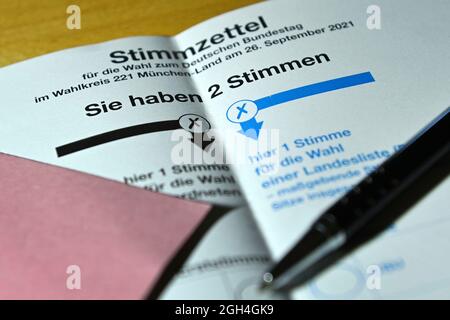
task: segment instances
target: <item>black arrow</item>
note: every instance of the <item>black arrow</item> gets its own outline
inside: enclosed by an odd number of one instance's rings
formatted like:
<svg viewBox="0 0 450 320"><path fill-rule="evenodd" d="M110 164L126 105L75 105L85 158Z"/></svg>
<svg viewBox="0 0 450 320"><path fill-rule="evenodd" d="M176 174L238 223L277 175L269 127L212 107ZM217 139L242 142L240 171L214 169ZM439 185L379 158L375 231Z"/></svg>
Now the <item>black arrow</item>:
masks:
<svg viewBox="0 0 450 320"><path fill-rule="evenodd" d="M163 121L141 124L114 130L86 138L63 145L56 148L57 157L62 157L79 151L93 147L110 142L139 135L150 133L174 130L179 129L183 129L180 125L179 120L166 120L168 121ZM203 139L208 136L204 133L191 133L191 137L190 141L204 150L215 140L214 138L206 140Z"/></svg>
<svg viewBox="0 0 450 320"><path fill-rule="evenodd" d="M107 132L76 141L57 147L56 150L58 157L61 157L70 154L99 145L118 140L126 138L149 133L181 129L181 127L178 120L167 120L169 121L164 121L148 123L127 127Z"/></svg>
<svg viewBox="0 0 450 320"><path fill-rule="evenodd" d="M206 134L208 133L191 133L192 137L190 140L191 140L191 142L199 147L204 150L206 150L208 146L212 144L215 140L215 138L214 137L210 137Z"/></svg>

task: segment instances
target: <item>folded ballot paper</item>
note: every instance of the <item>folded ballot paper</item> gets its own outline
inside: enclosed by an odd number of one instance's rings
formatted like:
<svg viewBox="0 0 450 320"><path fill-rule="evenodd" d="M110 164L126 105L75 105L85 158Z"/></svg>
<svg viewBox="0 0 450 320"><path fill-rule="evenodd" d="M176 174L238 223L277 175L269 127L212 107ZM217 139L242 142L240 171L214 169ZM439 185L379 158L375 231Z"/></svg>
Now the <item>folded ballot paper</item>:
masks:
<svg viewBox="0 0 450 320"><path fill-rule="evenodd" d="M0 299L140 299L148 296L176 254L193 235L211 209L211 205L178 199L129 187L116 182L69 170L11 156L0 154L0 191L1 195L0 208Z"/></svg>
<svg viewBox="0 0 450 320"><path fill-rule="evenodd" d="M260 3L212 18L172 37L152 36L130 37L53 53L0 69L1 104L0 109L0 151L120 181L126 184L181 197L240 208L222 217L210 230L163 293L161 298L294 298L305 299L439 297L450 295L450 281L442 253L446 250L450 218L446 209L449 185L447 181L384 234L305 286L283 297L257 291L265 270L284 255L324 210L397 150L419 130L448 107L450 75L449 43L450 35L450 1L366 0L280 0ZM45 213L32 217L45 222ZM128 219L129 212L124 211L122 219ZM170 236L181 236L171 231Z"/></svg>

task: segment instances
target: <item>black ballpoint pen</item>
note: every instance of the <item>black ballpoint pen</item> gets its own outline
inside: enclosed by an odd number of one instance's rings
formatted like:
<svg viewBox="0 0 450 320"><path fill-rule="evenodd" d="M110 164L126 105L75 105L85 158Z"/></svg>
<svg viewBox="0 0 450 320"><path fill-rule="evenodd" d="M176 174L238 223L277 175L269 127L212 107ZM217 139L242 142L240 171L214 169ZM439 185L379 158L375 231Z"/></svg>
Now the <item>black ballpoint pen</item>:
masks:
<svg viewBox="0 0 450 320"><path fill-rule="evenodd" d="M356 247L367 240L366 233L374 236L385 228L389 224L383 225L382 229L370 230L370 226L379 224L382 217L386 215L394 221L405 208L399 202L410 202L414 197L414 192L426 178L430 176L434 167L443 165L444 171L439 173L441 180L449 174L450 160L450 107L439 116L422 130L403 147L322 214L312 225L308 232L300 240L264 277L263 288L269 288L275 290L289 290L302 284L321 271L333 255L337 256L347 247Z"/></svg>

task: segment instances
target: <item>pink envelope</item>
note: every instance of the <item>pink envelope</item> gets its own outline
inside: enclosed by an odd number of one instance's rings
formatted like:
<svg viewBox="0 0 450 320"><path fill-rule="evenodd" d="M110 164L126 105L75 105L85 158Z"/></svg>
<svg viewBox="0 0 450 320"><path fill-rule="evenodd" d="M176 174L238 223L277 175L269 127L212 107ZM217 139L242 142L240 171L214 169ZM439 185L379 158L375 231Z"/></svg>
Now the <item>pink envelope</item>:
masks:
<svg viewBox="0 0 450 320"><path fill-rule="evenodd" d="M199 229L212 206L154 193L78 172L6 155L0 153L0 299L138 299L146 296L176 252Z"/></svg>

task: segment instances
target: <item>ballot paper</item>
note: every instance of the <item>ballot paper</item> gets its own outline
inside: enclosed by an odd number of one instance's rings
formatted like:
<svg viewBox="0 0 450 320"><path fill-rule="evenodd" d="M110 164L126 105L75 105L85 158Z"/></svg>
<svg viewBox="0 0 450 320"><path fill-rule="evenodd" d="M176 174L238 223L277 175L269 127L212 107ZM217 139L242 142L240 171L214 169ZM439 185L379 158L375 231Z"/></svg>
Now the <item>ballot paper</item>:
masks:
<svg viewBox="0 0 450 320"><path fill-rule="evenodd" d="M0 154L0 170L2 174L0 181L1 200L0 205L0 249L2 256L0 263L0 299L143 299L149 294L166 267L203 221L212 207L208 204L178 199L125 186L116 182L81 173L11 156Z"/></svg>
<svg viewBox="0 0 450 320"><path fill-rule="evenodd" d="M450 3L445 0L427 1L381 0L375 5L369 0L316 0L282 1L261 2L203 22L173 37L141 36L114 40L99 44L64 50L2 68L0 74L3 102L0 108L0 151L110 178L132 185L185 198L238 207L248 205L251 210L238 210L220 220L192 255L164 297L212 297L222 298L261 297L255 287L270 264L281 258L324 210L397 150L419 130L448 107L450 75L449 26ZM351 272L336 277L349 286L344 288L331 276L320 279L320 286L313 284L291 294L292 298L392 298L448 295L450 286L439 255L444 242L437 229L424 227L440 221L435 227L444 227L447 217L445 197L429 197L440 203L421 206L394 227L396 237L385 236L359 251L346 262ZM373 290L366 282L379 274L390 284ZM420 233L406 235L408 225L418 226ZM437 192L448 193L448 184L442 184ZM431 283L441 284L440 289L428 289Z"/></svg>

